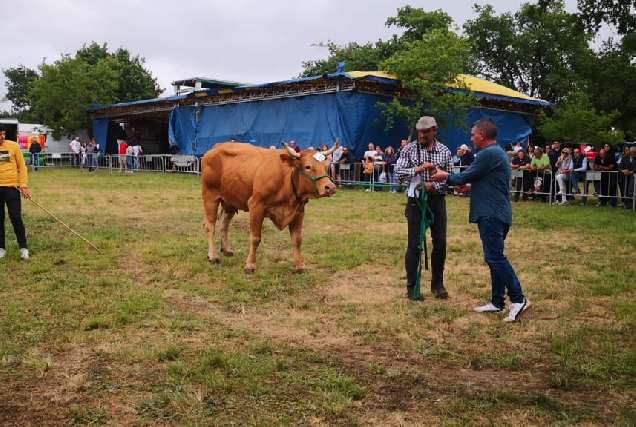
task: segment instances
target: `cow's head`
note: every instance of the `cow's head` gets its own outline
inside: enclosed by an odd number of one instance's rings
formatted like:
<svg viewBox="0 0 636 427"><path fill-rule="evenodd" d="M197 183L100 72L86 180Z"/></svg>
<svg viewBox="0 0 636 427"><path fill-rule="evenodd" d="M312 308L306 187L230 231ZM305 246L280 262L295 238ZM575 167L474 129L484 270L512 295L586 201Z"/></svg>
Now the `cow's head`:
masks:
<svg viewBox="0 0 636 427"><path fill-rule="evenodd" d="M286 143L283 143L287 153L280 155L283 162L288 163L299 171L299 177L296 190L301 197L306 198L315 198L333 195L336 191L336 186L330 178L328 174L330 165L325 158L339 147L339 139L336 139L334 146L325 152L321 152L314 149L310 149L304 150L298 153Z"/></svg>

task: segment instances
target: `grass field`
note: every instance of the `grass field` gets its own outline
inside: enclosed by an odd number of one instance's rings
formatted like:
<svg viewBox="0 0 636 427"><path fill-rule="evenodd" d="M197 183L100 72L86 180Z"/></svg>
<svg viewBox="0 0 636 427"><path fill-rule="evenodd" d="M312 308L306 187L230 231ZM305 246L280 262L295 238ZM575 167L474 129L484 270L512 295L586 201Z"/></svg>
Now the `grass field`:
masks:
<svg viewBox="0 0 636 427"><path fill-rule="evenodd" d="M514 204L514 222L505 249L534 308L517 324L504 324L501 315L476 314L471 309L488 301L491 289L476 227L467 223L468 199L448 197L449 240L445 282L452 298L440 302L425 291L426 301L419 303L406 300L403 261L406 238L403 195L341 190L333 198L313 201L307 207L303 247L308 274L295 275L289 235L266 221L254 276L242 273L248 250L248 214L239 213L231 226L230 239L235 255L218 265L208 264L199 177L180 175L81 173L75 170L43 170L29 174L32 197L102 250L100 255L33 204L22 201L32 259L21 261L10 222L6 219L7 255L0 263L0 426L110 425L239 426L636 426L636 397L636 217L634 211L586 206L557 207L531 202Z"/></svg>

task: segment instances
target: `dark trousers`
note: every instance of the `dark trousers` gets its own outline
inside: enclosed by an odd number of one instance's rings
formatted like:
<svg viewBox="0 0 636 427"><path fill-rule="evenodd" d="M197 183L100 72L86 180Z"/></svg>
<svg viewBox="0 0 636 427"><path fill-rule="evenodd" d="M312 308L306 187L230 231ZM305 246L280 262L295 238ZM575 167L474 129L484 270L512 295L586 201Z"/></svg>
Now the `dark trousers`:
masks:
<svg viewBox="0 0 636 427"><path fill-rule="evenodd" d="M528 197L526 193L531 189L532 183L531 175L529 170L522 170L522 176L517 176L515 179L515 183L514 201L518 201L520 192L523 192L522 200L527 200Z"/></svg>
<svg viewBox="0 0 636 427"><path fill-rule="evenodd" d="M446 201L444 196L431 196L428 200L428 204L434 216L434 221L430 228L432 242L431 263L431 283L439 284L443 284L443 277L445 265L447 237L447 222ZM407 248L405 258L405 265L407 280L407 286L411 286L415 285L417 278L417 272L419 264L420 229L421 227L422 213L415 198L408 197L405 212L405 216L407 220L408 228Z"/></svg>
<svg viewBox="0 0 636 427"><path fill-rule="evenodd" d="M631 206L632 202L631 198L633 197L634 185L634 175L624 175L619 172L618 180L621 193L622 202Z"/></svg>
<svg viewBox="0 0 636 427"><path fill-rule="evenodd" d="M616 206L617 200L617 176L615 172L602 172L601 175L599 197L599 204L603 205L608 204L611 206Z"/></svg>
<svg viewBox="0 0 636 427"><path fill-rule="evenodd" d="M32 153L31 156L31 161L34 171L36 171L38 170L39 162L39 157L38 153Z"/></svg>
<svg viewBox="0 0 636 427"><path fill-rule="evenodd" d="M6 248L5 243L5 229L4 225L5 219L5 214L4 205L6 204L9 217L12 224L20 248L27 248L26 233L24 225L21 216L21 197L20 192L18 189L11 187L0 187L0 248Z"/></svg>

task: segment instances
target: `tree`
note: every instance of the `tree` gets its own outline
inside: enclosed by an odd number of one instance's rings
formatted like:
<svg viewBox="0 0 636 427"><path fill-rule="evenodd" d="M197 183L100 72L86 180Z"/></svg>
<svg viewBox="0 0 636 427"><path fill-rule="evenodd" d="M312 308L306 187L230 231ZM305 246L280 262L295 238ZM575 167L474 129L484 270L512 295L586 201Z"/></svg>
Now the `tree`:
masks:
<svg viewBox="0 0 636 427"><path fill-rule="evenodd" d="M395 34L387 41L379 40L374 44L359 45L355 43L339 46L332 42L318 45L329 49L329 57L325 60L303 62L304 70L300 76L312 76L335 72L338 62L345 61L345 71L358 70L381 70L395 75L409 94L409 99L397 100L378 104L387 120L387 127L391 128L398 117L405 117L409 122L413 122L425 112L436 116L441 126L445 126L446 118L455 125L465 126L465 112L467 107L474 105L478 102L458 76L469 70L468 64L469 42L451 29L453 21L450 15L440 10L429 12L409 6L398 9L397 16L388 18L386 22L387 27L394 26L404 31L401 36Z"/></svg>
<svg viewBox="0 0 636 427"><path fill-rule="evenodd" d="M100 46L96 42L92 42L89 46L85 45L76 53L76 58L85 62L92 66L96 65L100 60L110 57L116 60L115 68L119 73L120 77L119 84L117 91L116 102L128 102L146 99L156 98L163 90L159 85L156 78L153 78L150 72L144 68L145 60L138 56L132 56L128 50L121 47L111 54L108 51L106 42Z"/></svg>
<svg viewBox="0 0 636 427"><path fill-rule="evenodd" d="M19 66L10 68L2 71L6 78L5 85L7 89L7 93L5 99L12 103L12 107L10 112L12 116L17 118L22 121L26 121L29 111L30 104L28 96L29 89L32 85L39 77L37 71L28 68L21 64Z"/></svg>
<svg viewBox="0 0 636 427"><path fill-rule="evenodd" d="M619 35L624 35L633 34L636 30L636 15L634 12L636 9L636 0L578 0L579 17L582 25L591 33L597 33L602 23L605 23L614 27Z"/></svg>
<svg viewBox="0 0 636 427"><path fill-rule="evenodd" d="M90 128L90 119L85 110L91 107L95 101L99 100L105 104L110 104L116 102L116 94L120 75L116 68L116 60L111 57L101 59L93 66L80 59L66 55L51 65L43 63L40 67L41 77L33 85L28 94L35 113L41 123L52 129L54 137L58 138L62 135L70 135L79 129Z"/></svg>
<svg viewBox="0 0 636 427"><path fill-rule="evenodd" d="M385 24L388 28L393 26L404 31L400 37L396 33L387 41L378 40L375 44L370 42L363 45L353 42L341 46L331 41L314 45L328 50L328 58L324 60L310 60L302 63L303 69L299 77L306 77L334 73L339 62L345 62L344 71L371 71L378 70L380 62L389 58L397 52L405 48L405 43L421 40L424 34L435 29L448 29L453 21L450 15L440 10L427 12L422 9L406 6L397 10L397 16L388 18Z"/></svg>
<svg viewBox="0 0 636 427"><path fill-rule="evenodd" d="M524 4L519 11L514 14L506 13L496 16L491 5L483 6L475 5L474 9L478 17L465 23L464 30L473 43L472 57L478 74L492 81L542 99L556 103L582 88L586 83L580 75L580 63L586 64L593 60L594 54L589 45L590 36L586 35L577 24L577 16L565 12L563 1L541 1L537 4Z"/></svg>
<svg viewBox="0 0 636 427"><path fill-rule="evenodd" d="M364 45L360 45L356 43L349 43L343 46L339 46L333 42L329 41L326 43L320 43L315 46L328 49L329 55L326 60L315 60L303 62L302 64L304 71L300 73L300 77L307 77L335 73L339 62L345 62L345 66L344 71L348 71L363 70L367 71L372 70L377 70L380 59L380 50L375 47L371 42Z"/></svg>
<svg viewBox="0 0 636 427"><path fill-rule="evenodd" d="M467 108L477 104L477 100L459 77L465 70L470 48L468 40L447 29L435 29L425 33L420 40L405 43L405 48L381 63L381 69L396 76L410 95L408 100L393 99L390 103L382 105L389 128L393 125L395 117L404 117L412 124L424 112L437 118L443 128L449 124L456 126L465 126L465 113Z"/></svg>
<svg viewBox="0 0 636 427"><path fill-rule="evenodd" d="M9 69L4 71L9 89L7 98L14 104L14 109L21 114L16 117L22 121L28 114L29 121L39 122L53 129L56 137L64 134L69 135L81 128L91 128L91 122L85 111L96 103L103 105L122 102L128 102L157 97L162 91L155 78L144 67L145 59L132 55L128 50L121 48L109 54L106 43L102 45L92 42L77 51L75 57L66 54L52 64L42 63L39 67L39 73L22 66Z"/></svg>
<svg viewBox="0 0 636 427"><path fill-rule="evenodd" d="M631 55L623 49L623 43L607 40L598 53L598 57L593 66L589 67L584 74L588 82L586 91L596 109L603 111L619 111L620 115L614 123L615 127L624 131L628 140L634 140L636 136L636 99L633 95L636 91L636 66L630 65Z"/></svg>
<svg viewBox="0 0 636 427"><path fill-rule="evenodd" d="M582 92L578 92L573 95L560 106L553 108L550 117L546 111L541 111L539 117L539 123L537 127L542 136L547 140L562 139L573 142L583 142L597 144L605 142L616 143L624 140L624 135L622 131L613 129L613 125L621 114L615 110L607 114L602 111L597 111L590 101L588 95Z"/></svg>

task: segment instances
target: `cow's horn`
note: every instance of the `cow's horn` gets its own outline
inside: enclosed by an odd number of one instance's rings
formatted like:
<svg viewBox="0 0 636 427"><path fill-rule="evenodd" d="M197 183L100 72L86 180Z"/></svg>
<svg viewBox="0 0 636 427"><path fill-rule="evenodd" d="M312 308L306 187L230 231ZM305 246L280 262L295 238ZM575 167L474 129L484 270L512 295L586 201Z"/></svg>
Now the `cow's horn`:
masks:
<svg viewBox="0 0 636 427"><path fill-rule="evenodd" d="M322 154L325 156L327 156L331 154L339 147L340 143L339 138L337 138L333 147L330 149L326 151L321 153Z"/></svg>
<svg viewBox="0 0 636 427"><path fill-rule="evenodd" d="M283 144L289 155L293 157L294 158L299 158L301 157L300 153L297 153L293 148L289 147L287 143L283 142Z"/></svg>

